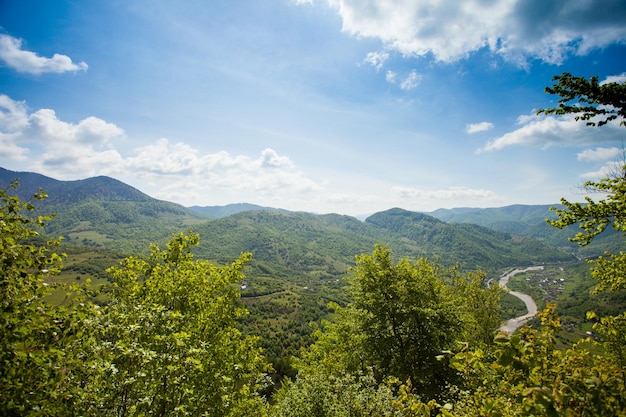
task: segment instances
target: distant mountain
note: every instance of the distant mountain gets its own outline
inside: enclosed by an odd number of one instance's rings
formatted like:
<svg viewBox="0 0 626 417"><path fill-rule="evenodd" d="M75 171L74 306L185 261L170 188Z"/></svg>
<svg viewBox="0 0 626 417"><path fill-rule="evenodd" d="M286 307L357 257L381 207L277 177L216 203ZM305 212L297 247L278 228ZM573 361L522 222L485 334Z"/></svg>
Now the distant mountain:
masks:
<svg viewBox="0 0 626 417"><path fill-rule="evenodd" d="M616 252L626 249L623 235L611 229L600 235L589 246L581 247L567 240L572 237L580 230L574 225L561 230L553 227L547 223L545 219L557 219L556 213L550 208L563 209L564 205L558 204L552 205L514 205L497 208L467 208L439 209L427 214L449 223L469 223L483 226L498 231L527 237L538 240L546 244L575 254L580 257L591 257L603 254L606 251Z"/></svg>
<svg viewBox="0 0 626 417"><path fill-rule="evenodd" d="M124 183L109 177L102 176L74 181L61 181L38 174L26 172L15 172L0 168L0 186L5 188L16 179L20 182L16 194L24 201L31 200L33 196L40 188L50 196L43 201L34 203L39 214L55 214L55 219L49 222L45 231L52 235L63 235L67 242L91 246L103 246L123 251L134 252L146 252L150 242L163 242L173 233L186 229L204 220L203 216L180 205L155 199Z"/></svg>
<svg viewBox="0 0 626 417"><path fill-rule="evenodd" d="M60 181L40 174L27 172L13 172L0 167L0 186L5 187L15 180L19 182L17 193L21 200L29 200L40 188L50 196L44 202L48 205L60 203L78 203L87 200L123 201L144 202L153 202L157 200L118 180L104 176L95 177L73 181Z"/></svg>
<svg viewBox="0 0 626 417"><path fill-rule="evenodd" d="M187 207L191 210L200 214L204 215L209 218L221 218L242 212L249 211L268 211L287 212L287 210L279 209L277 208L265 207L253 204L245 203L237 203L221 206L195 206Z"/></svg>
<svg viewBox="0 0 626 417"><path fill-rule="evenodd" d="M196 251L203 257L224 262L232 261L243 251L253 252L255 266L271 275L285 277L298 276L310 279L337 277L345 273L348 266L353 265L355 254L370 253L377 242L388 245L396 256L439 258L444 265L459 263L466 269L493 269L515 265L568 260L569 255L529 238L498 231L491 227L462 223L448 223L426 214L407 211L397 208L374 214L361 221L353 217L334 214L320 215L276 209L248 204L239 204L190 209L173 203L157 200L117 180L107 177L98 177L75 181L60 181L38 174L0 170L0 185L5 186L18 177L20 182L19 195L26 200L41 187L50 195L37 209L43 213L57 213L45 230L52 235L62 235L71 243L112 248L129 252L145 253L151 242L163 244L171 234L192 229L201 234L201 245ZM523 228L530 229L536 215L525 215L525 210L505 208L491 214L490 219L513 222L521 217ZM452 213L458 221L463 211L468 215L472 213L467 209ZM483 214L478 212L473 214L478 222ZM439 210L440 217L447 213Z"/></svg>
<svg viewBox="0 0 626 417"><path fill-rule="evenodd" d="M571 256L566 254L533 239L501 232L474 224L447 223L429 215L396 208L375 214L366 219L366 223L371 224L379 229L386 230L394 234L403 242L412 247L419 247L421 252L437 257L443 260L450 259L470 268L489 269L504 267L515 264L527 264L545 262L555 262L568 260Z"/></svg>
<svg viewBox="0 0 626 417"><path fill-rule="evenodd" d="M397 257L408 257L415 259L420 256L439 259L442 264L450 266L459 263L466 269L482 269L493 270L514 265L526 265L544 262L572 261L573 257L534 240L494 231L480 226L463 224L449 224L427 215L396 208L369 216L364 222L352 217L334 214L318 215L307 213L263 211L247 211L223 218L209 221L194 228L202 236L198 254L222 262L232 260L242 251L253 252L253 265L258 269L258 273L289 278L325 279L336 278L344 274L349 266L354 265L354 255L372 252L375 244L381 243L389 246Z"/></svg>
<svg viewBox="0 0 626 417"><path fill-rule="evenodd" d="M535 224L539 222L545 222L545 218L556 218L554 212L550 210L551 207L564 208L559 204L551 205L513 205L497 208L465 208L439 209L429 213L430 215L446 222L463 223L472 223L491 228L499 224L509 223L526 225Z"/></svg>

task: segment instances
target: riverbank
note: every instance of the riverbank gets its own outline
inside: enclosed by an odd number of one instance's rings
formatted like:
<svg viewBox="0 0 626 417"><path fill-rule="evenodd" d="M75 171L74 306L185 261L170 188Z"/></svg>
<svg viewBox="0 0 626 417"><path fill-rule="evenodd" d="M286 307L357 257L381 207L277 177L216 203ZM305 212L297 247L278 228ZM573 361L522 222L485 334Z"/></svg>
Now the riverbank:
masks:
<svg viewBox="0 0 626 417"><path fill-rule="evenodd" d="M502 324L499 331L509 334L513 334L516 330L524 325L534 317L537 315L538 311L537 305L533 299L529 295L515 291L509 291L510 294L520 299L525 303L527 310L527 314L513 318ZM500 278L499 283L500 286L508 290L507 285L510 278L515 275L526 272L543 270L544 266L536 266L534 267L530 267L523 269L514 269L506 273Z"/></svg>

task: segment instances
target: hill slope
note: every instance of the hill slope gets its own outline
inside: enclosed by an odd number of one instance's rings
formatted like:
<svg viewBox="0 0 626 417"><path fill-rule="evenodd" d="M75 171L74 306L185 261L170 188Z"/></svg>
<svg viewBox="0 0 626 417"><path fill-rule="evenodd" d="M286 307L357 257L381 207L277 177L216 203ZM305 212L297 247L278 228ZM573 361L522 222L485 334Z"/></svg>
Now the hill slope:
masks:
<svg viewBox="0 0 626 417"><path fill-rule="evenodd" d="M213 220L193 228L202 235L198 255L222 261L232 260L242 251L253 252L253 265L260 271L275 276L312 279L334 279L344 274L349 266L354 265L354 255L373 251L374 244L381 243L389 246L397 257L421 257L438 258L445 265L452 265L460 262L463 268L493 270L514 265L525 265L544 262L572 261L571 256L531 239L513 236L475 225L459 224L448 224L428 215L397 209L392 209L371 216L364 222L348 216L288 212L288 213L254 211L240 213L225 218Z"/></svg>
<svg viewBox="0 0 626 417"><path fill-rule="evenodd" d="M36 204L38 213L46 214L53 213L57 216L46 226L46 232L53 235L63 235L67 242L90 246L103 246L126 252L146 252L150 242L163 242L172 234L204 220L204 217L180 205L155 199L120 181L103 176L74 181L61 181L38 174L25 172L15 172L0 168L0 186L6 187L16 179L20 180L17 195L24 201L28 201L40 188L48 194L48 198Z"/></svg>
<svg viewBox="0 0 626 417"><path fill-rule="evenodd" d="M568 238L573 237L578 230L575 226L559 230L549 225L545 220L558 218L551 207L561 209L565 207L557 203L556 205L515 205L496 208L468 208L440 209L427 214L449 223L469 223L483 226L501 232L516 234L538 240L550 246L560 248L565 251L575 254L579 257L594 257L602 254L606 251L617 252L625 249L623 235L608 229L594 240L593 244L581 248L576 244L568 241Z"/></svg>
<svg viewBox="0 0 626 417"><path fill-rule="evenodd" d="M251 205L234 205L223 207L221 214L248 208L253 209L209 221L200 214L177 204L157 200L117 180L104 176L75 181L60 181L37 174L11 171L0 169L0 185L5 186L17 177L20 181L19 195L26 200L41 187L51 196L41 204L40 212L54 212L58 216L47 226L47 233L65 236L70 243L107 247L130 252L146 252L149 241L161 244L173 233L192 229L200 233L202 242L197 252L203 257L224 262L232 261L243 251L253 252L255 266L271 275L311 279L338 278L354 263L354 255L371 252L376 242L388 245L397 256L438 258L445 265L460 263L464 268L493 270L498 268L542 262L568 260L567 255L533 240L475 225L445 222L428 215L395 208L372 215L363 222L352 217L333 214L321 215L280 210ZM503 219L526 218L518 214L499 215ZM213 206L213 216L220 212Z"/></svg>
<svg viewBox="0 0 626 417"><path fill-rule="evenodd" d="M249 211L275 211L286 212L286 210L275 208L267 207L246 203L237 203L221 206L193 206L187 207L191 210L210 218L221 218L242 212Z"/></svg>

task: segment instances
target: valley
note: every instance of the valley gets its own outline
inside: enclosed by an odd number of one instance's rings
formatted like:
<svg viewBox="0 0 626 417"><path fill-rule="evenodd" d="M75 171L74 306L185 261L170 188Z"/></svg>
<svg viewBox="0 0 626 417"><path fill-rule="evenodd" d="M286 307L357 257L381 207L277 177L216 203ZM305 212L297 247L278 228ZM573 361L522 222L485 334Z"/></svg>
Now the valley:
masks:
<svg viewBox="0 0 626 417"><path fill-rule="evenodd" d="M246 204L233 205L226 207L188 208L154 199L122 183L106 177L67 182L58 181L35 174L0 170L0 180L5 185L19 177L21 186L16 190L22 199L28 199L40 185L49 188L49 198L38 204L37 212L57 215L46 227L47 234L64 238L61 250L67 254L64 270L54 279L65 283L91 281L94 287L106 288L98 297L106 303L109 278L106 270L128 255L148 256L151 243L161 246L176 232L192 231L200 235L199 245L193 250L195 257L223 265L233 262L241 253L250 252L253 258L245 268L245 279L240 287L241 299L250 313L239 320L245 334L259 337L259 343L277 372L276 377L295 374L290 361L314 341L312 324L333 316L328 303L345 305L350 301L345 288L357 255L370 253L377 243L390 248L395 259L407 258L413 260L424 257L446 268L456 267L463 271L483 270L487 273L486 281L495 279L513 265L521 271L544 265L551 270L566 269L576 271L577 277L588 276L588 268L569 266L585 264L577 259L583 256L566 241L554 245L555 238L549 233L560 236L563 232L546 226L545 218L551 215L548 206L520 206L455 212L442 210L430 214L413 212L396 208L373 214L363 221L349 216L295 212ZM542 309L546 301L560 302L562 293L542 291L538 281L517 281L518 276L508 285L512 291L503 301L502 321L526 315L526 304L513 297L517 293L530 294ZM580 333L586 319L577 314L567 316L574 333ZM595 251L620 244L617 239L609 237ZM510 332L527 321L527 317L505 329ZM587 282L588 278L578 278L570 282ZM495 223L484 223L485 218L499 220Z"/></svg>

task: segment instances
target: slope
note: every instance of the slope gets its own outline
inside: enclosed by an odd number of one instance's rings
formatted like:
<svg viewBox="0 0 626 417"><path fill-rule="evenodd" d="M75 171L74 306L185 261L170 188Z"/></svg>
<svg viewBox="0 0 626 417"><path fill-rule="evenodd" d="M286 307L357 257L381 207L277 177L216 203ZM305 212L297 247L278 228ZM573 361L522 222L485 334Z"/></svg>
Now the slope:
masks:
<svg viewBox="0 0 626 417"><path fill-rule="evenodd" d="M578 258L594 257L602 254L606 251L617 252L625 249L623 236L613 230L608 230L597 238L592 245L580 248L577 244L567 241L576 234L576 228L569 228L561 230L554 228L547 223L545 219L556 219L556 214L551 208L562 209L563 205L558 204L554 205L514 205L497 208L469 208L439 209L427 214L449 223L468 223L480 225L497 231L515 234L535 239L548 245L575 254Z"/></svg>
<svg viewBox="0 0 626 417"><path fill-rule="evenodd" d="M0 168L0 186L6 187L16 179L20 182L16 194L24 201L29 201L40 188L48 194L48 198L36 204L38 213L53 213L57 216L46 226L46 232L52 235L61 235L70 243L91 246L103 246L126 252L146 252L150 242L162 243L172 234L203 221L204 217L180 205L155 199L124 183L109 177L102 176L73 181L61 181L38 174L26 172L15 172Z"/></svg>

